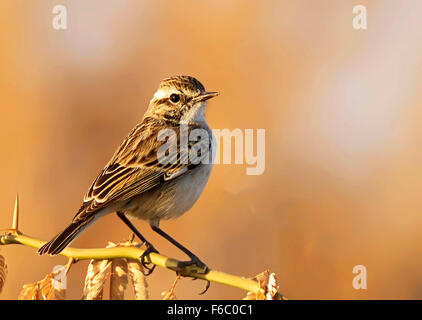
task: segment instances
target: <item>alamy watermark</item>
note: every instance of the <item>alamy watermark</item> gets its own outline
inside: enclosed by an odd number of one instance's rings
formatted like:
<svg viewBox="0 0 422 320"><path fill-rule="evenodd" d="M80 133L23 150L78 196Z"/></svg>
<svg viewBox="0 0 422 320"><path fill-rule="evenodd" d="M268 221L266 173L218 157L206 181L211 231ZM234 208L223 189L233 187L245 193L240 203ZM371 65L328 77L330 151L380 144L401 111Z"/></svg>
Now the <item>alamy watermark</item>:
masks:
<svg viewBox="0 0 422 320"><path fill-rule="evenodd" d="M262 175L265 170L265 129L235 129L231 130L227 129L213 129L212 132L201 128L189 129L188 125L181 124L178 131L168 128L160 130L158 136L158 140L164 142L158 150L157 159L162 165L175 164L191 164L195 165L200 164L247 164L246 175ZM234 145L234 156L232 151Z"/></svg>
<svg viewBox="0 0 422 320"><path fill-rule="evenodd" d="M352 25L355 30L366 30L367 28L367 10L365 6L363 5L357 5L353 7L353 14L355 14L352 21Z"/></svg>
<svg viewBox="0 0 422 320"><path fill-rule="evenodd" d="M365 266L361 265L357 265L353 267L353 274L357 274L353 279L352 285L355 290L366 290L367 288L367 270Z"/></svg>
<svg viewBox="0 0 422 320"><path fill-rule="evenodd" d="M56 265L55 267L54 265L53 272L54 276L53 279L53 287L57 290L63 290L67 289L67 279L66 270L65 266L61 265Z"/></svg>
<svg viewBox="0 0 422 320"><path fill-rule="evenodd" d="M54 15L52 22L52 25L55 30L66 30L67 28L67 8L63 5L55 5L52 10L52 12Z"/></svg>

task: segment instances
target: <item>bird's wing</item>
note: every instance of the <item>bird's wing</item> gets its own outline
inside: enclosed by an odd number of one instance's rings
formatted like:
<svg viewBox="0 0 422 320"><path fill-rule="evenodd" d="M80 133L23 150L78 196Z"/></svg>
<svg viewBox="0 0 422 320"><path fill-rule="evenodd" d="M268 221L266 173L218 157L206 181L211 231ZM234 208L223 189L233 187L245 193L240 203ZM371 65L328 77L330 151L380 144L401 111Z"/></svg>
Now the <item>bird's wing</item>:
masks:
<svg viewBox="0 0 422 320"><path fill-rule="evenodd" d="M195 169L200 163L191 163L188 158L188 153L184 152L180 153L180 127L176 124L157 124L157 120L152 120L145 118L142 123L136 126L132 131L124 140L106 167L102 170L89 189L85 196L84 201L80 209L74 218L74 222L87 218L99 210L117 202L129 200L159 185L165 181L171 180L185 174L189 171ZM158 136L160 131L164 126L168 129L172 130L176 133L177 141L177 152L173 157L169 157L167 164L161 163L158 158L158 152L160 147L165 143L175 143L171 139L166 141L159 141ZM192 147L193 143L188 144L188 150ZM209 141L199 141L205 143L209 145ZM190 126L190 129L195 128L195 126Z"/></svg>

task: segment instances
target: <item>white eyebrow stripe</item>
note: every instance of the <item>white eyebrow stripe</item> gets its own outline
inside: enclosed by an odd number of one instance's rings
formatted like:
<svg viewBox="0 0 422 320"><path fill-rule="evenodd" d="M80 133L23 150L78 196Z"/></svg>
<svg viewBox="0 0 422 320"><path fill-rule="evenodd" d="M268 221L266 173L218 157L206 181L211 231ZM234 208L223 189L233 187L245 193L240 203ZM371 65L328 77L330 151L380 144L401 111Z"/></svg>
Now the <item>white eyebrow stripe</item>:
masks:
<svg viewBox="0 0 422 320"><path fill-rule="evenodd" d="M160 99L168 97L171 93L176 92L178 92L173 89L167 88L162 88L158 90L157 90L155 94L154 95L154 99Z"/></svg>

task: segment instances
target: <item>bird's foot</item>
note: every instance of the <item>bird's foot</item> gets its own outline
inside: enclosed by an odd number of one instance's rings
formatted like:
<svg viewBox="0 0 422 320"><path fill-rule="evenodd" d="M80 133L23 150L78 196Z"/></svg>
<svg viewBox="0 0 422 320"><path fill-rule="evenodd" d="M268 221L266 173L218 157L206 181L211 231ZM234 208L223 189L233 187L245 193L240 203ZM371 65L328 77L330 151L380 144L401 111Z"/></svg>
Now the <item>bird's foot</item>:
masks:
<svg viewBox="0 0 422 320"><path fill-rule="evenodd" d="M147 276L151 274L154 270L156 266L156 265L151 266L153 267L148 267L148 264L150 263L146 263L146 256L153 252L154 253L160 253L148 242L145 243L147 247L146 249L140 257L141 262L142 266L148 271L143 271L144 276Z"/></svg>
<svg viewBox="0 0 422 320"><path fill-rule="evenodd" d="M197 257L195 256L191 256L191 260L187 261L182 261L178 262L177 268L186 272L191 272L201 274L206 274L209 272L209 268ZM210 281L207 280L207 282L204 290L200 293L199 294L201 295L205 293L206 293L210 286ZM193 278L194 281L197 278ZM176 273L179 274L179 272Z"/></svg>
<svg viewBox="0 0 422 320"><path fill-rule="evenodd" d="M179 261L177 265L177 269L182 269L186 271L202 274L204 274L208 273L209 269L200 259L195 256L194 256L188 261Z"/></svg>

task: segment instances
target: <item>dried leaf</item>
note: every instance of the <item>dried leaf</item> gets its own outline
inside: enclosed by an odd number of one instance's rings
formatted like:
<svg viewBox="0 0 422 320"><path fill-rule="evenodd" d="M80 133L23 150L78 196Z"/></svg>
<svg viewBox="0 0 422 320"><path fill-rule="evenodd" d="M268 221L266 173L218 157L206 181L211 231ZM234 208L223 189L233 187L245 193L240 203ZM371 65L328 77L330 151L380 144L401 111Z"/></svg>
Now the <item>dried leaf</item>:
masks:
<svg viewBox="0 0 422 320"><path fill-rule="evenodd" d="M0 255L0 293L1 293L4 286L7 274L7 267L6 262L4 256Z"/></svg>
<svg viewBox="0 0 422 320"><path fill-rule="evenodd" d="M37 300L37 299L39 288L38 282L35 283L27 284L26 283L23 287L23 288L19 294L18 299L19 300Z"/></svg>
<svg viewBox="0 0 422 320"><path fill-rule="evenodd" d="M177 298L174 292L172 291L166 290L168 291L164 291L161 293L162 299L163 300L177 300Z"/></svg>
<svg viewBox="0 0 422 320"><path fill-rule="evenodd" d="M58 281L54 279L54 274L49 274L51 275L48 275L42 280L39 283L38 300L64 300L65 296L65 290L60 288L60 284L59 286L53 282Z"/></svg>
<svg viewBox="0 0 422 320"><path fill-rule="evenodd" d="M137 260L133 259L126 259L127 268L126 272L130 278L133 287L136 300L148 300L148 285L145 277L143 273L143 267L141 263ZM107 248L113 247L123 246L128 247L140 247L141 244L133 242L133 236L131 239L125 242L117 243L109 242ZM111 282L111 290L113 286ZM126 289L127 286L123 287ZM126 282L127 285L127 279Z"/></svg>
<svg viewBox="0 0 422 320"><path fill-rule="evenodd" d="M129 274L134 290L135 296L135 300L148 300L148 284L146 280L146 278L143 273L143 267L141 263L137 260L133 259L127 259L127 262Z"/></svg>
<svg viewBox="0 0 422 320"><path fill-rule="evenodd" d="M91 260L87 270L87 274L85 280L83 300L101 300L103 297L103 291L106 279L109 278L112 261L106 260Z"/></svg>
<svg viewBox="0 0 422 320"><path fill-rule="evenodd" d="M251 292L247 292L247 293L246 297L241 300L256 300L256 296L255 293Z"/></svg>
<svg viewBox="0 0 422 320"><path fill-rule="evenodd" d="M177 298L174 292L176 286L180 278L180 276L178 275L172 285L169 290L164 291L161 293L162 299L163 300L177 300Z"/></svg>
<svg viewBox="0 0 422 320"><path fill-rule="evenodd" d="M54 284L55 280L55 273L49 274L43 279L35 283L29 284L25 284L18 297L19 300L64 300L66 291L59 286Z"/></svg>
<svg viewBox="0 0 422 320"><path fill-rule="evenodd" d="M110 300L124 300L124 293L127 287L128 281L128 267L126 259L113 259L111 267L110 286Z"/></svg>
<svg viewBox="0 0 422 320"><path fill-rule="evenodd" d="M248 292L247 297L243 299L245 300L266 300L265 295L265 290L261 288L256 292Z"/></svg>
<svg viewBox="0 0 422 320"><path fill-rule="evenodd" d="M267 284L266 300L274 300L278 292L278 290L279 288L277 279L275 273L270 273L269 276Z"/></svg>
<svg viewBox="0 0 422 320"><path fill-rule="evenodd" d="M257 292L248 292L246 297L242 300L276 300L285 299L285 297L281 296L278 292L279 287L277 279L275 273L271 273L267 270L262 273L254 277L258 282L259 288Z"/></svg>

